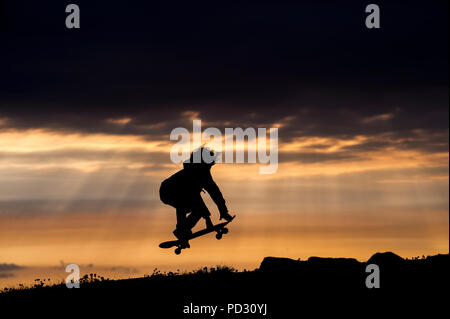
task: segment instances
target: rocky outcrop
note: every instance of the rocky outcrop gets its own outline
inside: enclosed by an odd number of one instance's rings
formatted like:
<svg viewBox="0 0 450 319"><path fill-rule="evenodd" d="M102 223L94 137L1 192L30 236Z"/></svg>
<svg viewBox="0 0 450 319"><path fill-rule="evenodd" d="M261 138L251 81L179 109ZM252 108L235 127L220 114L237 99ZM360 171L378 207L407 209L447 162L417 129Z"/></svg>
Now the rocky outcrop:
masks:
<svg viewBox="0 0 450 319"><path fill-rule="evenodd" d="M385 252L383 253L377 253L370 257L368 261L366 262L369 264L386 265L386 266L391 265L403 265L406 261L401 257L391 252Z"/></svg>

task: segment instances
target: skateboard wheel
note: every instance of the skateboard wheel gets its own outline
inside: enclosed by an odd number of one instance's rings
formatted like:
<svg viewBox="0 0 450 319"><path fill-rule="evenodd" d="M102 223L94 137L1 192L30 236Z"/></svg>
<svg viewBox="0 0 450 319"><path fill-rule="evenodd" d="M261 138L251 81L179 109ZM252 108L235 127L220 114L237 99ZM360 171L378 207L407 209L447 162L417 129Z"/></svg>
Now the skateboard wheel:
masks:
<svg viewBox="0 0 450 319"><path fill-rule="evenodd" d="M226 227L222 229L222 234L227 234L229 232L228 227L227 229Z"/></svg>
<svg viewBox="0 0 450 319"><path fill-rule="evenodd" d="M216 235L216 239L220 240L222 237L222 233L217 233Z"/></svg>
<svg viewBox="0 0 450 319"><path fill-rule="evenodd" d="M178 255L181 253L182 249L178 247L178 248L175 249L175 254Z"/></svg>

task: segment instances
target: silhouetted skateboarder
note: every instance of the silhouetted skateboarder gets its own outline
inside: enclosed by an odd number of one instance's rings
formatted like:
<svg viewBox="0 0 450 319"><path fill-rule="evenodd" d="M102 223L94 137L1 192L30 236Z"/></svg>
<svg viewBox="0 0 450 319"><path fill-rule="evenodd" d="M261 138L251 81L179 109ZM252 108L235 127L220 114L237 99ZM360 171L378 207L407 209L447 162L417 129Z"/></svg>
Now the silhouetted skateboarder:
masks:
<svg viewBox="0 0 450 319"><path fill-rule="evenodd" d="M221 192L211 175L210 169L215 163L216 156L213 151L203 147L196 150L191 154L190 159L183 163L184 168L162 182L160 189L160 198L163 203L170 205L176 208L177 222L176 228L173 233L180 240L186 239L192 235L192 229L202 217L205 219L207 228L213 228L213 224L211 220L209 211L201 196L201 191L206 190L218 207L220 214L220 218L230 222L233 218L229 213ZM189 216L186 215L190 212Z"/></svg>

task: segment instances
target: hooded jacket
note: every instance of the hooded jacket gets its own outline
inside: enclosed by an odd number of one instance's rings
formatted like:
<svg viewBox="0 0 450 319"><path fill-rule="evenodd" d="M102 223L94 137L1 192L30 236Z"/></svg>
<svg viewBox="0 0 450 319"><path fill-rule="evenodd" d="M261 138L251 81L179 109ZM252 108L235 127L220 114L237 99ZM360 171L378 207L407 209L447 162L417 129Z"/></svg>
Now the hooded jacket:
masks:
<svg viewBox="0 0 450 319"><path fill-rule="evenodd" d="M166 204L176 207L190 207L192 200L197 198L202 190L206 190L218 207L220 213L224 213L228 212L223 196L219 188L213 179L210 171L212 166L212 164L183 162L183 169L173 175L162 182L160 189L160 196L162 201Z"/></svg>

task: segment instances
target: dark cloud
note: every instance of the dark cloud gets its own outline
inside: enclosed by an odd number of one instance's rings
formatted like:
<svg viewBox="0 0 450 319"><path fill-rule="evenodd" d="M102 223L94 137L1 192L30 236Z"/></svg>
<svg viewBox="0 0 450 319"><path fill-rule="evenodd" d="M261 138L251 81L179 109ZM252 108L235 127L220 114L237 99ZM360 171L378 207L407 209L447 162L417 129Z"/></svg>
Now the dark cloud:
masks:
<svg viewBox="0 0 450 319"><path fill-rule="evenodd" d="M162 206L158 200L135 200L125 199L121 200L113 199L106 200L102 199L91 200L81 199L74 199L70 201L64 200L55 200L50 199L46 200L8 200L0 201L0 213L2 218L7 218L8 216L31 215L39 213L44 214L48 214L71 213L75 212L79 213L81 219L81 214L88 214L96 213L101 214L115 212L127 212L146 211ZM20 267L15 265L0 264L0 270L11 270L16 268L11 268L7 269L7 267Z"/></svg>
<svg viewBox="0 0 450 319"><path fill-rule="evenodd" d="M347 152L341 152L337 152L323 153L313 152L307 153L309 152L295 152L283 153L283 152L279 154L279 163L288 162L311 163L331 162L342 161L350 160L355 161L363 159L361 156L355 153Z"/></svg>
<svg viewBox="0 0 450 319"><path fill-rule="evenodd" d="M285 121L280 133L282 142L303 136L351 138L358 135L379 136L389 133L398 138L412 136L418 129L431 138L408 142L402 147L421 148L427 151L440 151L448 148L448 139L434 144L432 133L448 133L448 3L441 1L422 2L382 1L377 3L382 11L382 29L370 31L364 27L365 2L354 1L343 3L325 2L264 1L240 3L225 1L187 3L143 2L129 6L108 1L78 1L82 15L81 30L67 30L64 26L64 3L57 1L36 2L4 1L2 8L0 67L1 71L0 84L0 130L40 128L69 132L141 135L150 140L167 140L171 129L180 126L190 128L192 124L186 111L197 111L201 119L221 129L226 126L265 127ZM131 122L118 126L108 120L129 117ZM367 144L359 148L379 147L375 144Z"/></svg>
<svg viewBox="0 0 450 319"><path fill-rule="evenodd" d="M440 132L431 133L427 131L410 131L408 136L399 136L395 132L383 135L381 137L359 143L359 144L344 146L340 149L344 152L346 151L355 152L382 151L387 149L406 150L416 150L431 153L443 153L448 152L449 137L448 130L443 130Z"/></svg>
<svg viewBox="0 0 450 319"><path fill-rule="evenodd" d="M17 270L22 268L24 267L14 264L0 263L0 271L6 271ZM2 274L5 275L9 275L7 274ZM1 273L0 275L2 275Z"/></svg>
<svg viewBox="0 0 450 319"><path fill-rule="evenodd" d="M0 164L4 158L9 162L13 162L17 164L48 163L50 162L54 163L63 164L66 162L77 161L112 161L119 162L124 161L128 165L134 163L145 163L152 164L168 162L168 154L154 151L151 152L142 150L115 151L107 150L84 149L80 148L73 148L71 149L65 149L54 151L55 150L26 152L0 152ZM150 169L156 169L152 166L147 168Z"/></svg>

